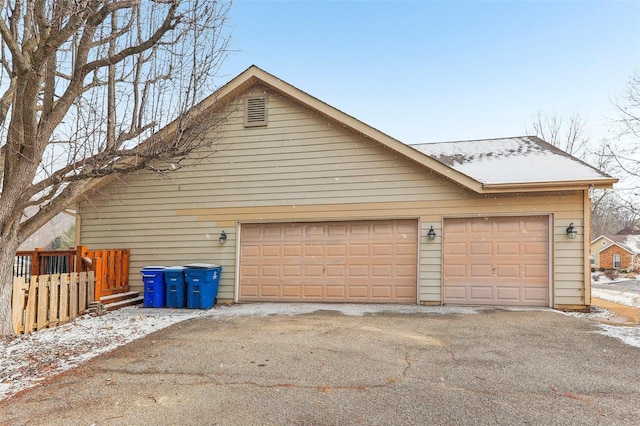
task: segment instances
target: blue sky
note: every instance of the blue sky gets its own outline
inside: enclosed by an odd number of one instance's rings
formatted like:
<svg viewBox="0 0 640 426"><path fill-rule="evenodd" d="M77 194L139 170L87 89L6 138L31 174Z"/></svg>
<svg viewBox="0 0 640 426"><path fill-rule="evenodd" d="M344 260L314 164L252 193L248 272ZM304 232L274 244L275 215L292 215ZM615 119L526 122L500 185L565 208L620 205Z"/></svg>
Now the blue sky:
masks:
<svg viewBox="0 0 640 426"><path fill-rule="evenodd" d="M525 134L537 112L565 117L576 111L583 116L594 141L606 137L616 113L611 102L622 94L629 76L640 67L640 1L535 1L523 2L501 1L258 1L236 0L230 13L231 48L237 51L227 59L221 70L226 81L254 64L308 93L406 143L492 138Z"/></svg>

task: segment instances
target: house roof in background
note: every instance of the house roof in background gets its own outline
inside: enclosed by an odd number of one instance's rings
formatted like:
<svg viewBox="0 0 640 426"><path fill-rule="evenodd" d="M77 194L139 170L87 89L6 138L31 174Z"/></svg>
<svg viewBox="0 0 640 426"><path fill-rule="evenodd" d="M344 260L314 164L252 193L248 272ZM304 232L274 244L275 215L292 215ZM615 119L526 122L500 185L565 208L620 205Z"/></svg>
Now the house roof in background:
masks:
<svg viewBox="0 0 640 426"><path fill-rule="evenodd" d="M535 185L575 185L581 182L599 187L603 185L608 187L618 180L606 174L535 136L521 136L519 137L466 141L420 144L411 146L421 152L483 184L484 187L494 187L520 185L526 186Z"/></svg>
<svg viewBox="0 0 640 426"><path fill-rule="evenodd" d="M609 235L608 236L602 235L591 241L591 245L600 239L608 240L610 244L608 244L597 251L599 253L613 245L615 245L619 247L633 255L640 254L640 235L620 235Z"/></svg>
<svg viewBox="0 0 640 426"><path fill-rule="evenodd" d="M640 235L640 227L638 226L632 226L623 229L619 231L616 235L625 235L623 236L630 235Z"/></svg>

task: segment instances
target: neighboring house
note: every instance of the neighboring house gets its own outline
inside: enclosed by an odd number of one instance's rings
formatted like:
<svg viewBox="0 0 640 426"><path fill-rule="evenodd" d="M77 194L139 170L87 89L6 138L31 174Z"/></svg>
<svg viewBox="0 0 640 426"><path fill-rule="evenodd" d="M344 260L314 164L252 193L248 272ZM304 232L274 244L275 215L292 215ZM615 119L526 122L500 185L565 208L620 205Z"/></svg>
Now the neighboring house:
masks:
<svg viewBox="0 0 640 426"><path fill-rule="evenodd" d="M636 234L623 234L619 233L612 236L606 236L602 235L592 241L590 251L590 257L591 267L597 270L602 268L606 269L629 270L637 270L640 266L640 251L638 247L640 242L640 235Z"/></svg>
<svg viewBox="0 0 640 426"><path fill-rule="evenodd" d="M107 178L78 205L80 243L94 248L125 247L131 250L131 283L141 289L140 269L149 265L179 265L191 262L219 263L223 268L218 297L223 302L281 301L290 302L361 302L419 304L476 304L549 306L561 309L582 309L590 304L589 242L585 237L590 211L589 188L611 188L616 180L533 136L408 146L340 111L252 65L198 106L202 114L228 116L223 128L210 129L208 135L217 142L196 164L162 177L142 170L123 179ZM571 224L578 232L576 238L568 238L567 229ZM223 244L218 240L223 230L228 239Z"/></svg>

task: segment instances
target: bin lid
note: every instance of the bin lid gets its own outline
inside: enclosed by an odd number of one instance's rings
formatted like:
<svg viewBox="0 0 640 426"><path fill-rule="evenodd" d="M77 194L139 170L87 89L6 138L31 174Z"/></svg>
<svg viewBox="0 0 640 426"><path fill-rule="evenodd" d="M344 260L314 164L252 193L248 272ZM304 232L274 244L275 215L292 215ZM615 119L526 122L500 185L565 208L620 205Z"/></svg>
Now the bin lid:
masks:
<svg viewBox="0 0 640 426"><path fill-rule="evenodd" d="M164 270L165 268L165 266L146 266L141 270Z"/></svg>
<svg viewBox="0 0 640 426"><path fill-rule="evenodd" d="M183 266L169 266L164 269L166 270L182 270L186 268Z"/></svg>
<svg viewBox="0 0 640 426"><path fill-rule="evenodd" d="M207 269L211 269L220 268L220 265L204 263L191 263L184 266L187 268L194 268Z"/></svg>

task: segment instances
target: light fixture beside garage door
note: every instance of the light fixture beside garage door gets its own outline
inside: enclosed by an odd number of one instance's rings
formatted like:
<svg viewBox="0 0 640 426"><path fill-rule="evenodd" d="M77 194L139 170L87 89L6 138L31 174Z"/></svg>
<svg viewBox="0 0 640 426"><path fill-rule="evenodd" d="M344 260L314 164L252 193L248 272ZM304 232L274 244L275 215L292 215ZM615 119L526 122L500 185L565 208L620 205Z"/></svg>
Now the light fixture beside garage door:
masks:
<svg viewBox="0 0 640 426"><path fill-rule="evenodd" d="M566 233L569 239L575 239L577 235L578 232L576 228L574 226L572 221L569 226L566 230Z"/></svg>
<svg viewBox="0 0 640 426"><path fill-rule="evenodd" d="M220 244L224 244L226 242L227 238L227 236L224 230L220 233L219 240Z"/></svg>
<svg viewBox="0 0 640 426"><path fill-rule="evenodd" d="M435 239L436 235L436 233L433 227L432 225L427 233L427 237L429 241L433 241Z"/></svg>

